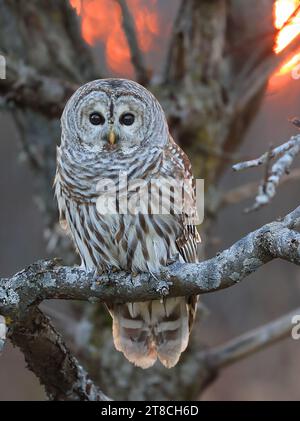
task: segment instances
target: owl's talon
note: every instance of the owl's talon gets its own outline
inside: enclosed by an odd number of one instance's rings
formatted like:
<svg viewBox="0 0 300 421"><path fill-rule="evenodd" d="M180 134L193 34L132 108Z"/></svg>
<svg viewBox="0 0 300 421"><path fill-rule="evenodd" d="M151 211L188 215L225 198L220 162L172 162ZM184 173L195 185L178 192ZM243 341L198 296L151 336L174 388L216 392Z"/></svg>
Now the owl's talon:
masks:
<svg viewBox="0 0 300 421"><path fill-rule="evenodd" d="M161 282L160 281L157 277L153 272L149 272L151 277L154 278L157 282Z"/></svg>
<svg viewBox="0 0 300 421"><path fill-rule="evenodd" d="M163 300L165 296L166 297L169 293L169 288L168 284L167 284L164 282L158 285L157 289L156 289L159 294L160 294L162 298Z"/></svg>
<svg viewBox="0 0 300 421"><path fill-rule="evenodd" d="M109 284L110 283L114 282L113 281L111 278L111 275L120 271L120 269L114 266L108 266L104 269L103 274L107 276Z"/></svg>
<svg viewBox="0 0 300 421"><path fill-rule="evenodd" d="M148 275L148 283L150 283L153 277L152 276L150 272Z"/></svg>
<svg viewBox="0 0 300 421"><path fill-rule="evenodd" d="M139 274L138 272L134 272L134 271L130 273L130 281L132 286L136 285L135 284L134 282L134 278L136 278Z"/></svg>
<svg viewBox="0 0 300 421"><path fill-rule="evenodd" d="M111 282L111 277L110 279L111 272L112 271L108 270L106 271L105 272L106 277L107 275L108 281L110 284Z"/></svg>
<svg viewBox="0 0 300 421"><path fill-rule="evenodd" d="M96 271L94 271L92 277L92 281L96 283L98 280L98 272Z"/></svg>
<svg viewBox="0 0 300 421"><path fill-rule="evenodd" d="M95 282L99 281L99 279L97 279L105 274L105 270L104 272L103 268L98 268L100 269L96 269L93 274L93 281Z"/></svg>

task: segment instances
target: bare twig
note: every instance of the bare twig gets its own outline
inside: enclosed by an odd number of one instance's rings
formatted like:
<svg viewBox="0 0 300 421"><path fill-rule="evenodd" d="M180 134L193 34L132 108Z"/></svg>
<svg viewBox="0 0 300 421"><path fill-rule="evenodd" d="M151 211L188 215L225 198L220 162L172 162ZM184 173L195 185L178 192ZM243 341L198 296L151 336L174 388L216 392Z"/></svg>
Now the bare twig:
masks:
<svg viewBox="0 0 300 421"><path fill-rule="evenodd" d="M258 182L251 182L233 189L228 191L224 193L220 200L218 208L221 208L237 204L245 200L250 198L255 197L258 189ZM293 169L291 173L283 177L280 181L280 185L283 185L289 182L296 181L300 181L300 169Z"/></svg>
<svg viewBox="0 0 300 421"><path fill-rule="evenodd" d="M286 152L290 152L291 149L297 146L299 147L300 139L300 135L296 135L298 136L293 136L289 141L277 147L272 150L265 153L260 157L256 159L240 163L234 165L233 168L235 171L239 171L260 166L267 163L269 159L278 158L285 154Z"/></svg>
<svg viewBox="0 0 300 421"><path fill-rule="evenodd" d="M222 345L210 349L203 354L209 366L219 369L232 364L260 350L272 345L282 339L291 335L292 326L292 319L296 314L300 314L300 308L298 308L293 311L269 323L242 335Z"/></svg>
<svg viewBox="0 0 300 421"><path fill-rule="evenodd" d="M279 33L281 31L286 27L291 24L295 17L299 14L300 10L300 5L298 5L291 14L288 18L283 24L280 28L277 29L277 33Z"/></svg>
<svg viewBox="0 0 300 421"><path fill-rule="evenodd" d="M276 193L276 190L282 177L289 172L291 166L295 158L300 152L300 135L292 137L289 141L267 152L257 159L236 164L232 167L235 171L239 171L250 168L266 165L268 166L268 174L259 187L257 196L254 204L248 211L256 210L270 203ZM277 160L270 168L270 160L277 159Z"/></svg>
<svg viewBox="0 0 300 421"><path fill-rule="evenodd" d="M134 20L128 7L126 0L116 0L120 6L122 13L122 21L124 32L126 36L131 55L131 61L134 67L136 74L138 82L146 86L149 82L149 70L147 70L144 60L143 55L138 42Z"/></svg>

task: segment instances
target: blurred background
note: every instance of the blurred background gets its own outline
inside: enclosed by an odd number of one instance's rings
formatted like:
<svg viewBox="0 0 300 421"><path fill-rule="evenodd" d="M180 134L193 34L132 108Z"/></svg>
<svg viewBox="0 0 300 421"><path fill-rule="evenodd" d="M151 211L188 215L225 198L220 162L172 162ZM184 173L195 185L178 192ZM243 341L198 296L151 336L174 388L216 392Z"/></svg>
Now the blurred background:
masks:
<svg viewBox="0 0 300 421"><path fill-rule="evenodd" d="M0 235L1 252L0 257L1 277L9 276L33 262L48 256L44 235L44 222L34 196L34 175L25 161L21 146L20 137L11 114L5 111L0 112L0 195L2 199L0 209L1 226ZM297 267L282 261L273 261L235 287L205 296L201 299L209 310L209 315L203 320L197 333L206 345L216 345L265 323L299 306L300 288L300 271ZM202 395L202 400L300 400L300 342L289 338L223 370L220 376ZM288 121L290 117L300 116L300 80L291 78L291 71L282 74L275 74L271 77L261 105L249 128L239 153L241 157L254 158L267 151L270 145L280 145L298 130ZM227 247L244 235L262 225L287 213L299 205L300 192L299 181L283 184L271 205L255 213L245 215L243 211L252 200L223 209L213 223L213 228L208 239L207 257L211 257L218 251ZM45 400L44 391L35 377L26 367L22 354L8 343L0 360L0 400ZM160 59L165 53L179 1L146 1L149 11L148 19L136 18L146 33L140 32L146 59L160 69ZM108 37L103 24L92 25L87 17L83 22L82 30L86 41L92 45L95 56L107 75L132 77L132 69L126 63L128 53L117 40ZM221 192L226 191L250 181L261 179L264 170L256 169L241 173L233 173L229 167L221 181ZM69 303L65 302L43 303L43 309L51 315L56 313L63 317L72 317ZM106 49L115 42L119 45L120 55L111 59ZM79 13L79 2L71 1ZM161 22L165 23L163 32ZM116 36L117 30L111 32ZM300 165L298 160L294 166ZM52 189L50 182L48 188Z"/></svg>

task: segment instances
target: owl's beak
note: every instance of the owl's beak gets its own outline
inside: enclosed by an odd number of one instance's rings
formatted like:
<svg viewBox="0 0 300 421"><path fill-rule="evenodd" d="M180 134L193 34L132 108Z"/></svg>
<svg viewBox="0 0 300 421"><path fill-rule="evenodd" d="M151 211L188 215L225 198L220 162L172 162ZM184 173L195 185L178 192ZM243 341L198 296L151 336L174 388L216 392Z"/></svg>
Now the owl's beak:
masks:
<svg viewBox="0 0 300 421"><path fill-rule="evenodd" d="M116 136L115 132L113 128L111 128L108 135L108 140L111 145L114 145L116 141Z"/></svg>

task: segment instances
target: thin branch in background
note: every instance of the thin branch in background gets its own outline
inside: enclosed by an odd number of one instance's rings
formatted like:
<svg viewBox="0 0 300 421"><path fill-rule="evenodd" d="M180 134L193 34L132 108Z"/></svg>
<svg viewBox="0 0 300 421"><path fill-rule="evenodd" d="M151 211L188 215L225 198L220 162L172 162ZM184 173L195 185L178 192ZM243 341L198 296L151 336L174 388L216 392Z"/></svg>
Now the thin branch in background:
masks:
<svg viewBox="0 0 300 421"><path fill-rule="evenodd" d="M258 189L258 182L250 182L248 183L228 191L224 193L220 200L219 205L219 209L229 206L238 204L245 200L255 197ZM290 182L296 181L300 181L300 169L294 169L287 175L283 177L280 181L280 186Z"/></svg>
<svg viewBox="0 0 300 421"><path fill-rule="evenodd" d="M300 140L300 136L296 135L298 136L293 136L289 141L277 147L270 151L268 151L261 156L259 158L239 163L234 165L233 168L234 171L239 171L260 166L264 164L267 164L269 159L279 158L280 157L284 154L289 151L295 146L299 144Z"/></svg>
<svg viewBox="0 0 300 421"><path fill-rule="evenodd" d="M207 361L208 365L216 369L222 368L232 364L273 344L291 335L291 331L293 326L292 320L295 315L300 314L300 308L298 308L293 311L269 323L242 335L222 345L210 349L204 353L204 357Z"/></svg>
<svg viewBox="0 0 300 421"><path fill-rule="evenodd" d="M122 12L122 21L124 32L126 36L131 55L131 61L134 67L136 74L138 82L146 86L149 82L149 75L150 73L145 64L143 55L139 45L137 36L136 31L135 23L129 8L126 0L116 0L120 7Z"/></svg>
<svg viewBox="0 0 300 421"><path fill-rule="evenodd" d="M300 12L300 5L298 5L291 14L288 18L283 24L280 28L277 29L277 34L281 32L280 31L291 24L294 19Z"/></svg>
<svg viewBox="0 0 300 421"><path fill-rule="evenodd" d="M264 181L264 185L266 185L268 181L268 179L270 175L272 170L271 167L272 155L273 145L270 145L269 148L266 162L265 167Z"/></svg>
<svg viewBox="0 0 300 421"><path fill-rule="evenodd" d="M239 171L264 165L268 168L268 174L259 186L258 192L253 205L246 211L248 212L260 209L262 207L270 203L276 194L277 188L283 176L289 173L292 164L296 157L300 152L300 134L292 137L289 141L267 152L257 159L236 164L232 167L235 171ZM270 161L276 158L276 162L271 166Z"/></svg>

